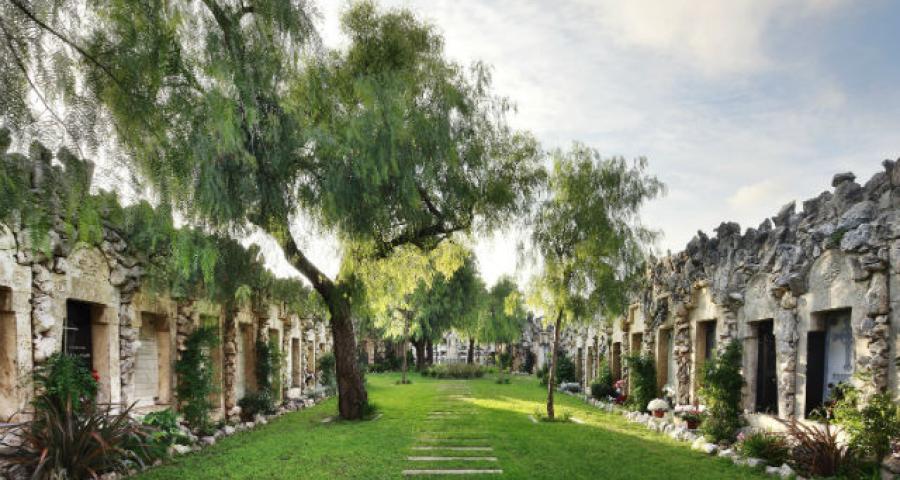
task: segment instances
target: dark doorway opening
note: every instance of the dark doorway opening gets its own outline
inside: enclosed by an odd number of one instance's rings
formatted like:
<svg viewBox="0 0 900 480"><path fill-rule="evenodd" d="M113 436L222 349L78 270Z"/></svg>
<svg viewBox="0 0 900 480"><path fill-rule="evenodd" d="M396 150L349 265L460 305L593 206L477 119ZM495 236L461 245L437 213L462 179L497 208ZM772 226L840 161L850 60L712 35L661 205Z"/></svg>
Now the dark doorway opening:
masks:
<svg viewBox="0 0 900 480"><path fill-rule="evenodd" d="M611 372L613 376L614 380L618 380L622 378L621 369L621 365L622 345L619 341L613 344L612 353L612 359Z"/></svg>
<svg viewBox="0 0 900 480"><path fill-rule="evenodd" d="M64 350L66 354L79 358L85 367L89 369L93 368L93 345L92 328L93 308L91 304L84 302L72 300L68 300L66 305L67 309L65 325L64 340Z"/></svg>
<svg viewBox="0 0 900 480"><path fill-rule="evenodd" d="M777 386L775 340L772 320L758 322L757 329L758 348L757 369L756 411L762 413L777 413Z"/></svg>
<svg viewBox="0 0 900 480"><path fill-rule="evenodd" d="M810 331L807 336L807 353L808 357L807 362L806 390L805 416L809 416L812 411L822 406L824 400L823 395L825 375L826 351L826 331Z"/></svg>

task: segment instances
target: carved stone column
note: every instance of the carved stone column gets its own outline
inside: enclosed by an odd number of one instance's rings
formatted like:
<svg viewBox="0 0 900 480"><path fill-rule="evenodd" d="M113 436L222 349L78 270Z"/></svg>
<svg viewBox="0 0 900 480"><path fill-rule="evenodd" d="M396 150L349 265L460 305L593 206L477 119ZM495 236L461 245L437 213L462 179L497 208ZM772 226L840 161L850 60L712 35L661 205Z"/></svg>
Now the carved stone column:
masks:
<svg viewBox="0 0 900 480"><path fill-rule="evenodd" d="M781 418L794 418L796 414L796 369L798 357L799 338L798 327L799 321L796 310L797 304L796 299L791 292L784 292L780 298L779 307L775 312L774 325L774 331L776 347L778 413Z"/></svg>
<svg viewBox="0 0 900 480"><path fill-rule="evenodd" d="M676 399L677 403L682 405L690 403L690 395L692 362L691 357L692 345L690 332L689 311L687 307L681 303L677 303L673 312L674 316L674 333L673 338L674 344L673 349L676 365Z"/></svg>

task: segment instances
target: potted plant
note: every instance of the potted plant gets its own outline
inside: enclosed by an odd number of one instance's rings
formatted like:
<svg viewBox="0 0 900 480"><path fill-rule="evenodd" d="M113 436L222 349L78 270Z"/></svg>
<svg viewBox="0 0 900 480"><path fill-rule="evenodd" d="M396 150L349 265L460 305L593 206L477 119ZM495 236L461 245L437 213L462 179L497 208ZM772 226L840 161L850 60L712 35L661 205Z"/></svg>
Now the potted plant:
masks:
<svg viewBox="0 0 900 480"><path fill-rule="evenodd" d="M647 407L648 410L653 413L654 416L658 418L662 418L669 409L669 404L665 400L660 398L656 398L650 402Z"/></svg>
<svg viewBox="0 0 900 480"><path fill-rule="evenodd" d="M682 420L686 421L687 428L693 430L698 428L703 419L703 414L698 410L694 410L685 412L681 416Z"/></svg>

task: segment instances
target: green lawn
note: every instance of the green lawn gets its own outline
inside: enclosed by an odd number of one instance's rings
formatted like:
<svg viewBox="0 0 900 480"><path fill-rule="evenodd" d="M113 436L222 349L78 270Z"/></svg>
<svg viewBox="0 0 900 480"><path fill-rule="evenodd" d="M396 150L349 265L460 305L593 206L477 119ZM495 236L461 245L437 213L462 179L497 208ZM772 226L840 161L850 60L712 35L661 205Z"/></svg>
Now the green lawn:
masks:
<svg viewBox="0 0 900 480"><path fill-rule="evenodd" d="M731 465L730 461L691 451L688 446L625 421L621 416L601 412L565 395L558 396L558 410L569 411L586 424L535 424L527 417L544 402L545 391L537 387L534 378L514 378L511 385L498 385L491 379L467 381L439 381L413 376L413 385L395 385L396 375L368 375L369 395L384 415L376 421L321 423L337 410L334 399L313 408L283 416L258 429L234 435L201 452L177 458L172 463L146 472L138 479L281 478L287 479L400 478L402 470L461 467L502 469L504 478L553 479L571 478L598 479L679 479L768 478L760 473ZM414 445L440 445L442 441L419 441L426 436L455 438L442 443L457 445L490 445L493 451L412 451ZM497 456L497 462L470 461L412 462L406 456L442 456ZM449 397L459 392L470 392L459 398Z"/></svg>

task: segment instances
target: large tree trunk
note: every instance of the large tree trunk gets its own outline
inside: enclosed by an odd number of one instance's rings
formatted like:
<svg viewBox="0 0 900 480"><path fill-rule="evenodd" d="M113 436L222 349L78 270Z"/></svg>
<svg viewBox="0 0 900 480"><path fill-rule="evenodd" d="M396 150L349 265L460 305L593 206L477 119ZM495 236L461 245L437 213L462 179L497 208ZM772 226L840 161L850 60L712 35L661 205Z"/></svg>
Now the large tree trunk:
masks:
<svg viewBox="0 0 900 480"><path fill-rule="evenodd" d="M402 375L401 384L407 384L408 361L407 354L408 349L409 345L409 336L410 322L408 314L405 319L403 337L402 343L403 347L402 352Z"/></svg>
<svg viewBox="0 0 900 480"><path fill-rule="evenodd" d="M553 348L551 358L551 362L548 375L547 415L550 420L555 419L554 403L555 381L555 374L558 357L562 312L559 311L555 322L555 326Z"/></svg>
<svg viewBox="0 0 900 480"><path fill-rule="evenodd" d="M434 348L433 343L431 339L426 340L427 360L427 364L430 366L434 364Z"/></svg>
<svg viewBox="0 0 900 480"><path fill-rule="evenodd" d="M346 301L336 301L328 305L331 312L331 321L338 388L338 402L340 416L345 419L360 419L367 404L367 394L360 374L359 367L356 357L356 342L351 319L350 306Z"/></svg>
<svg viewBox="0 0 900 480"><path fill-rule="evenodd" d="M423 370L425 363L425 343L424 339L420 339L413 342L415 347L416 353L416 367L417 371Z"/></svg>
<svg viewBox="0 0 900 480"><path fill-rule="evenodd" d="M292 237L288 236L281 243L287 260L307 278L327 306L331 315L331 324L338 390L338 399L339 413L342 418L350 420L360 419L368 402L367 395L356 357L356 341L351 316L351 307L340 286L330 279L313 264L297 246Z"/></svg>
<svg viewBox="0 0 900 480"><path fill-rule="evenodd" d="M469 346L467 354L467 363L469 364L473 364L474 362L474 356L475 342L474 338L469 338Z"/></svg>

